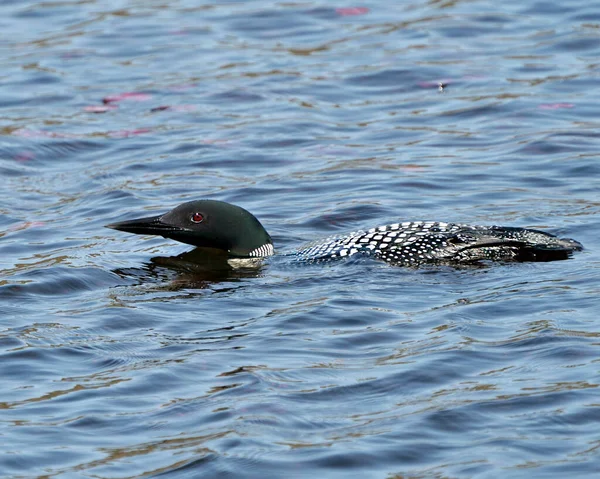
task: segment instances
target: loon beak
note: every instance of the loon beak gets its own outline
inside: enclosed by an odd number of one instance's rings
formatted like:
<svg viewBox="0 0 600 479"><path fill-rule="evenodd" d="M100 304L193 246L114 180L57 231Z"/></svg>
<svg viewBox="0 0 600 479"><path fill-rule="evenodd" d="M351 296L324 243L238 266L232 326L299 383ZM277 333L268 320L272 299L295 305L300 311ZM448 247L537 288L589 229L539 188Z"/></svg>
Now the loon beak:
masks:
<svg viewBox="0 0 600 479"><path fill-rule="evenodd" d="M162 221L162 215L158 216L135 219L121 222L113 223L106 225L106 227L117 230L136 234L159 235L164 235L175 232L183 232L187 230L181 227L166 223Z"/></svg>

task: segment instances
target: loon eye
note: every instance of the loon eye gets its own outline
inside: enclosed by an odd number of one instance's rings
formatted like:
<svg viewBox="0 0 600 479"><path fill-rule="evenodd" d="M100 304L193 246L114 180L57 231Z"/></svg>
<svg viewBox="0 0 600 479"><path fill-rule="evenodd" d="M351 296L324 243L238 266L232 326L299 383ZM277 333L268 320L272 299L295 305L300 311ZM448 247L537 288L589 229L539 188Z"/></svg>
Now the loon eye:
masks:
<svg viewBox="0 0 600 479"><path fill-rule="evenodd" d="M202 222L204 218L203 215L197 212L191 216L191 221L194 223L200 223Z"/></svg>

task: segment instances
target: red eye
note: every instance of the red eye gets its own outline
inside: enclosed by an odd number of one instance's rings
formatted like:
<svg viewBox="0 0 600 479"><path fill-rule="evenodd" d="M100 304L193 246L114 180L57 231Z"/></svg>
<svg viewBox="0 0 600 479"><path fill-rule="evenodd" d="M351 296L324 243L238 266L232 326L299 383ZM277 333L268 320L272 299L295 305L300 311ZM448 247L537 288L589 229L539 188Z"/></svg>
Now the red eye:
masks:
<svg viewBox="0 0 600 479"><path fill-rule="evenodd" d="M203 220L204 219L202 214L198 213L194 213L191 218L191 221L195 223L201 223Z"/></svg>

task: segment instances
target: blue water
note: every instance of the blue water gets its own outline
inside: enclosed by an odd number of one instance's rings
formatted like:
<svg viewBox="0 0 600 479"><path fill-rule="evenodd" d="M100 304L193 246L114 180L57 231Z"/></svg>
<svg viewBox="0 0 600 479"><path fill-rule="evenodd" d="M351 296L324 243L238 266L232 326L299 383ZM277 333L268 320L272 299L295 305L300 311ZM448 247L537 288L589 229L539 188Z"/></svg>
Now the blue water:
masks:
<svg viewBox="0 0 600 479"><path fill-rule="evenodd" d="M356 4L324 2L85 1L39 2L23 0L1 2L0 163L0 473L1 477L177 478L216 477L255 478L306 477L348 478L453 477L592 477L600 468L600 324L600 121L600 5L582 1L363 2ZM432 220L533 227L578 240L587 248L568 260L549 263L489 264L475 268L428 267L405 269L370 260L299 266L275 259L259 268L217 273L172 258L191 248L162 238L129 235L102 227L114 221L161 213L184 201L202 198L230 201L255 213L271 234L279 252L327 235L401 221Z"/></svg>

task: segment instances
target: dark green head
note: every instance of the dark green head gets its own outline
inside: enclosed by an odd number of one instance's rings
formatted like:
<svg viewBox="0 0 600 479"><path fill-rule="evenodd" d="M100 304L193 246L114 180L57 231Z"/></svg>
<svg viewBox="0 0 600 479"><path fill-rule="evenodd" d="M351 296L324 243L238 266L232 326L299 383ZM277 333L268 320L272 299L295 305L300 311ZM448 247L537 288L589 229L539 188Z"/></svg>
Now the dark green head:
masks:
<svg viewBox="0 0 600 479"><path fill-rule="evenodd" d="M273 248L271 238L257 218L243 208L222 201L208 200L199 200L185 203L160 216L143 218L115 223L106 226L110 228L131 233L140 234L158 235L198 247L214 248L224 251L231 257L257 257L273 255Z"/></svg>

